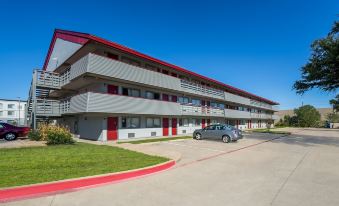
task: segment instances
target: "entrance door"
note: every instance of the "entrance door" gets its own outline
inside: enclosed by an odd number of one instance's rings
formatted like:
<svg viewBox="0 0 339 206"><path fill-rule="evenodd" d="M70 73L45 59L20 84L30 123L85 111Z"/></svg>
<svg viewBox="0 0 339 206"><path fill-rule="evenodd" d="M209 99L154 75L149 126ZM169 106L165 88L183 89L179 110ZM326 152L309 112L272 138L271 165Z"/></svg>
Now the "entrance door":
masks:
<svg viewBox="0 0 339 206"><path fill-rule="evenodd" d="M169 129L169 119L167 118L163 118L163 136L168 136L169 132L168 127Z"/></svg>
<svg viewBox="0 0 339 206"><path fill-rule="evenodd" d="M202 119L202 128L205 128L205 119Z"/></svg>
<svg viewBox="0 0 339 206"><path fill-rule="evenodd" d="M117 127L118 129L118 117L108 117L107 120L107 140L117 140L118 138Z"/></svg>
<svg viewBox="0 0 339 206"><path fill-rule="evenodd" d="M210 125L210 119L207 119L207 125Z"/></svg>
<svg viewBox="0 0 339 206"><path fill-rule="evenodd" d="M172 135L177 135L177 118L172 118Z"/></svg>
<svg viewBox="0 0 339 206"><path fill-rule="evenodd" d="M112 85L107 85L107 93L112 94L118 94L118 86Z"/></svg>

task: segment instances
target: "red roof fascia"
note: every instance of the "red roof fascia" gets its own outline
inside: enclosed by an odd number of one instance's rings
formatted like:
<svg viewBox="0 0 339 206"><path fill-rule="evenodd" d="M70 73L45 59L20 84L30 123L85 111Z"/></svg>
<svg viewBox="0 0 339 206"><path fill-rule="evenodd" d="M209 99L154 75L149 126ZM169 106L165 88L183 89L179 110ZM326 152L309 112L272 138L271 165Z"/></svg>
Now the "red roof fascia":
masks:
<svg viewBox="0 0 339 206"><path fill-rule="evenodd" d="M90 34L70 31L62 30L55 30L55 32L51 44L44 66L44 69L46 69L47 63L54 45L57 35L66 34L65 36L61 36L67 40L71 40L81 42L81 44L87 43L89 39L106 45L120 50L127 53L152 61L162 65L187 74L206 80L227 88L238 93L249 96L253 97L256 99L266 102L266 103L278 105L279 103L270 100L256 95L234 87L224 83L215 80L201 75L196 73L180 67L163 61L152 57L134 50L127 47L110 41ZM76 37L76 40L68 36L70 35Z"/></svg>

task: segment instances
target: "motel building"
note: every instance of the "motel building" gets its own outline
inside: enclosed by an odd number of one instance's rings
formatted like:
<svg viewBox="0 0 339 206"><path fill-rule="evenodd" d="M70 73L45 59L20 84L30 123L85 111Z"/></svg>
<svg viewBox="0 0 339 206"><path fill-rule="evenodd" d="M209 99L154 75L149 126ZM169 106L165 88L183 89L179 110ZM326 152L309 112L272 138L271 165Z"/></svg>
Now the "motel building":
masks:
<svg viewBox="0 0 339 206"><path fill-rule="evenodd" d="M74 134L81 138L102 141L118 140L145 137L183 135L192 133L196 129L203 128L212 123L226 123L242 129L255 128L266 128L277 117L273 114L277 109L278 103L250 93L144 54L113 42L89 34L55 29L42 70L34 70L28 98L26 123L34 128L41 122L45 121L54 122L67 126Z"/></svg>

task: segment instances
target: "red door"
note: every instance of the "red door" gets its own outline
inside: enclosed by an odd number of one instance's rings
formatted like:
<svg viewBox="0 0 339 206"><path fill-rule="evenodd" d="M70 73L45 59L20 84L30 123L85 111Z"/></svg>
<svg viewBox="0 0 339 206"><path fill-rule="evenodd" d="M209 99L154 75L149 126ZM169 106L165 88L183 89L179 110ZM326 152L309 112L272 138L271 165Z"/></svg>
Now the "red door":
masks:
<svg viewBox="0 0 339 206"><path fill-rule="evenodd" d="M202 128L205 128L205 119L202 119Z"/></svg>
<svg viewBox="0 0 339 206"><path fill-rule="evenodd" d="M163 136L168 136L169 132L168 127L169 129L169 119L167 118L163 118Z"/></svg>
<svg viewBox="0 0 339 206"><path fill-rule="evenodd" d="M172 135L177 135L177 118L172 118Z"/></svg>
<svg viewBox="0 0 339 206"><path fill-rule="evenodd" d="M118 94L118 86L112 85L107 85L107 93L112 94Z"/></svg>
<svg viewBox="0 0 339 206"><path fill-rule="evenodd" d="M162 94L162 100L165 101L169 101L169 95L165 94Z"/></svg>
<svg viewBox="0 0 339 206"><path fill-rule="evenodd" d="M177 96L172 95L171 99L173 103L174 102L177 102Z"/></svg>
<svg viewBox="0 0 339 206"><path fill-rule="evenodd" d="M107 140L117 140L118 138L117 130L118 126L118 117L108 117L107 120Z"/></svg>

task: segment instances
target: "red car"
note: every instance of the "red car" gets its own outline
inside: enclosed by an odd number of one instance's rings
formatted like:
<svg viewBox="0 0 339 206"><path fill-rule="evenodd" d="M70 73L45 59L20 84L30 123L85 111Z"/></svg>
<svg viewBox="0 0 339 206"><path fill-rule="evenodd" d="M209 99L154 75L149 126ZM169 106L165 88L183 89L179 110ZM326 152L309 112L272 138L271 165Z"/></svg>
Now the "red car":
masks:
<svg viewBox="0 0 339 206"><path fill-rule="evenodd" d="M10 141L14 140L18 137L25 137L29 133L30 129L29 127L19 127L5 123L0 123L0 138L4 138L5 140Z"/></svg>

